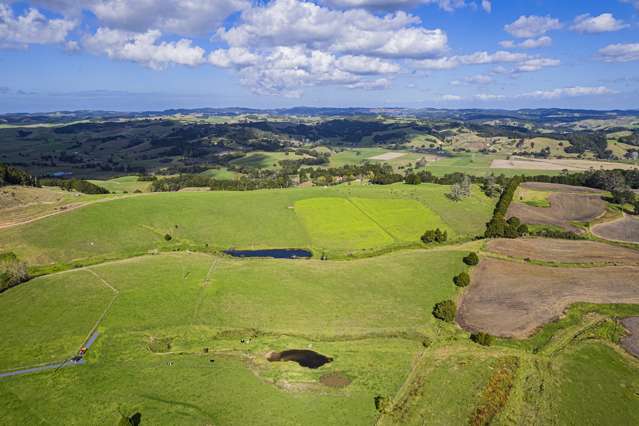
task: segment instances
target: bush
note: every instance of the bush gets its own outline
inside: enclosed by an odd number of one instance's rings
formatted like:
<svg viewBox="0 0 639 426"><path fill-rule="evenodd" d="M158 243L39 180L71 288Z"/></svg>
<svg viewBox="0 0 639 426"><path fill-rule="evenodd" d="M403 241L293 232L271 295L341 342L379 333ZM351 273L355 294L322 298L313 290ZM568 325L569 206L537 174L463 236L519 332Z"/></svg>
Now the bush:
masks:
<svg viewBox="0 0 639 426"><path fill-rule="evenodd" d="M463 261L466 265L473 266L477 265L479 263L479 259L478 255L474 252L472 252L463 258Z"/></svg>
<svg viewBox="0 0 639 426"><path fill-rule="evenodd" d="M392 407L392 403L389 398L383 396L377 395L379 396L375 396L374 401L376 410L381 413L388 413L391 411Z"/></svg>
<svg viewBox="0 0 639 426"><path fill-rule="evenodd" d="M452 322L455 320L456 312L456 304L451 300L446 300L435 304L432 313L435 318L436 318L446 322Z"/></svg>
<svg viewBox="0 0 639 426"><path fill-rule="evenodd" d="M0 253L0 292L17 285L30 279L27 269L26 263L22 262L16 257L14 253L11 252L7 253Z"/></svg>
<svg viewBox="0 0 639 426"><path fill-rule="evenodd" d="M487 333L483 332L479 332L471 334L470 339L474 342L483 346L490 346L492 345L494 341L494 337L491 335Z"/></svg>
<svg viewBox="0 0 639 426"><path fill-rule="evenodd" d="M164 235L165 242L166 241L170 241L172 240L172 236L171 235L167 233L167 234Z"/></svg>
<svg viewBox="0 0 639 426"><path fill-rule="evenodd" d="M466 272L461 272L461 273L453 278L454 284L459 287L465 287L469 285L470 283L470 277L468 273Z"/></svg>
<svg viewBox="0 0 639 426"><path fill-rule="evenodd" d="M436 243L442 243L447 241L447 231L442 231L438 228L434 230L427 230L421 238L422 242L426 243L426 244L435 242Z"/></svg>

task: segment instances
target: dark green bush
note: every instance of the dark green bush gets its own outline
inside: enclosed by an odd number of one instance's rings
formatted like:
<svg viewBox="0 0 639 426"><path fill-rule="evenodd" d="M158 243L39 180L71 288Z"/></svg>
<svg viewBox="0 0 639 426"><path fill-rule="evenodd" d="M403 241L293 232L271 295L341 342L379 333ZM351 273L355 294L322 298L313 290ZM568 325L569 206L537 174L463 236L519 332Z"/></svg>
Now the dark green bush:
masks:
<svg viewBox="0 0 639 426"><path fill-rule="evenodd" d="M448 236L447 231L442 231L438 228L434 230L428 230L423 234L421 238L422 242L427 243L425 244L432 243L442 243L447 241Z"/></svg>
<svg viewBox="0 0 639 426"><path fill-rule="evenodd" d="M167 234L164 235L165 242L166 241L170 241L172 240L172 236L171 235L167 233Z"/></svg>
<svg viewBox="0 0 639 426"><path fill-rule="evenodd" d="M468 273L466 272L461 272L461 273L453 278L454 284L459 287L465 287L469 285L470 283L470 277Z"/></svg>
<svg viewBox="0 0 639 426"><path fill-rule="evenodd" d="M435 304L432 313L435 318L442 320L446 322L452 322L455 320L456 312L456 304L451 300L446 300Z"/></svg>
<svg viewBox="0 0 639 426"><path fill-rule="evenodd" d="M479 332L471 334L470 339L474 342L479 344L483 346L490 346L492 345L494 341L494 337L491 335L487 333L483 332Z"/></svg>
<svg viewBox="0 0 639 426"><path fill-rule="evenodd" d="M473 266L477 265L479 263L479 259L478 255L474 252L472 252L463 258L463 261L466 265Z"/></svg>

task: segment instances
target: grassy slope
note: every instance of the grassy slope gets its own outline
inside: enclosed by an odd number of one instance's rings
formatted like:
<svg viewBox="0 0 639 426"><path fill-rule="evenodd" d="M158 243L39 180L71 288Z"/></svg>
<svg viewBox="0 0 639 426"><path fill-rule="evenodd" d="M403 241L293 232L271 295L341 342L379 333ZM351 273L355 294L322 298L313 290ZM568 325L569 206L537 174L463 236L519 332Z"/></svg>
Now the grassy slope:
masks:
<svg viewBox="0 0 639 426"><path fill-rule="evenodd" d="M144 192L148 192L150 188L151 182L147 181L139 181L137 176L125 176L106 180L90 180L90 182L102 187L113 193L121 193L125 192L132 193L137 190Z"/></svg>
<svg viewBox="0 0 639 426"><path fill-rule="evenodd" d="M239 424L370 424L375 416L373 397L378 394L393 395L401 385L420 342L400 338L402 331L418 330L432 334L436 323L429 314L433 303L456 292L450 278L464 268L460 260L464 253L415 251L353 261L297 261L221 259L201 254L167 254L96 266L92 269L121 292L101 326L102 335L89 353L89 365L0 381L0 423L35 422L42 417L55 424L108 424L116 421L118 410L143 413L143 420L153 424ZM86 315L83 311L73 311L63 317L39 308L47 305L45 287L72 298L74 293L55 287L55 279L86 278L87 272L75 271L34 281L44 288L30 300L39 316L52 328L65 328ZM293 363L269 363L264 360L267 351L309 347L333 357L334 362L318 370L304 369ZM344 390L332 390L317 384L320 374L340 371L354 382ZM146 347L151 336L172 338L171 354L152 354ZM28 327L17 327L12 352L26 354L29 347ZM31 290L27 284L0 296L1 307ZM249 327L263 331L248 344L240 344L240 338L250 334ZM210 266L214 265L208 284L202 285ZM203 346L211 349L208 355L202 353ZM390 274L395 278L391 281L383 279Z"/></svg>
<svg viewBox="0 0 639 426"><path fill-rule="evenodd" d="M321 188L243 192L167 193L146 195L96 204L30 224L0 231L0 250L11 250L32 264L40 264L109 255L123 256L156 248L169 247L181 242L203 245L220 249L235 247L248 248L289 247L313 247L312 240L294 208L296 201L322 197L339 198L404 199L417 201L444 219L447 226L459 236L468 236L480 234L492 211L492 201L488 199L476 188L472 197L461 202L454 202L445 197L450 188L445 186L429 185L412 186L400 184L382 187L357 185ZM363 246L358 239L349 240L342 235L336 235L330 247L339 247L343 250L354 250ZM407 222L402 214L381 226L391 230ZM420 228L401 231L403 235L418 236L425 230ZM163 240L167 232L173 236L171 243ZM350 222L346 221L342 232L347 233Z"/></svg>

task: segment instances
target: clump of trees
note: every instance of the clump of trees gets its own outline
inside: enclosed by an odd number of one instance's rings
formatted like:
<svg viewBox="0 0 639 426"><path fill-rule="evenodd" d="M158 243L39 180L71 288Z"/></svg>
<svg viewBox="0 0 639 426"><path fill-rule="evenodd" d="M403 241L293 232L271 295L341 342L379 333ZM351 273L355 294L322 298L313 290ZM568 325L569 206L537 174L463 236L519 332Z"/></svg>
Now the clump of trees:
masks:
<svg viewBox="0 0 639 426"><path fill-rule="evenodd" d="M17 285L30 279L27 268L27 264L19 260L15 254L11 252L6 253L0 253L0 292Z"/></svg>
<svg viewBox="0 0 639 426"><path fill-rule="evenodd" d="M456 312L456 305L454 301L450 300L445 300L435 304L432 313L435 318L436 318L446 322L452 322L455 320Z"/></svg>
<svg viewBox="0 0 639 426"><path fill-rule="evenodd" d="M455 201L460 201L471 196L471 182L470 178L466 175L464 175L461 181L456 183L451 186L451 192L446 195L450 198Z"/></svg>
<svg viewBox="0 0 639 426"><path fill-rule="evenodd" d="M383 396L377 395L374 399L375 406L376 410L380 413L389 413L392 409L392 402L390 398Z"/></svg>
<svg viewBox="0 0 639 426"><path fill-rule="evenodd" d="M470 277L468 273L464 271L465 272L462 272L458 275L453 278L453 281L456 286L461 287L467 287L470 283Z"/></svg>
<svg viewBox="0 0 639 426"><path fill-rule="evenodd" d="M507 211L513 199L516 190L522 181L522 177L516 176L507 184L498 201L494 210L492 219L487 224L485 233L485 237L490 238L506 237L507 238L516 238L527 233L528 231L527 227L522 225L519 219L514 217L506 220Z"/></svg>
<svg viewBox="0 0 639 426"><path fill-rule="evenodd" d="M468 255L463 258L463 261L466 265L473 266L477 265L479 263L479 259L478 255L474 252L470 252Z"/></svg>
<svg viewBox="0 0 639 426"><path fill-rule="evenodd" d="M427 244L432 243L441 243L446 242L448 238L448 234L446 230L442 232L438 227L434 230L428 230L423 234L421 238L422 242Z"/></svg>
<svg viewBox="0 0 639 426"><path fill-rule="evenodd" d="M10 166L4 164L0 164L0 186L12 185L33 186L38 186L38 182L36 178L32 176L28 173L20 169Z"/></svg>
<svg viewBox="0 0 639 426"><path fill-rule="evenodd" d="M492 345L494 341L494 337L491 335L487 333L483 332L478 332L476 333L472 333L470 337L470 339L474 342L483 346L490 346Z"/></svg>

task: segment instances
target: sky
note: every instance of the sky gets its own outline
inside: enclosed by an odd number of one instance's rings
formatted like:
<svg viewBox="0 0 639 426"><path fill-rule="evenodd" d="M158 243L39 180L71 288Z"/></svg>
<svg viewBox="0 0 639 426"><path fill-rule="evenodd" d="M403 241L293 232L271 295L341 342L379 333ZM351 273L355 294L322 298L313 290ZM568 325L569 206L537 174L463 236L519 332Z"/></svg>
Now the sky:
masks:
<svg viewBox="0 0 639 426"><path fill-rule="evenodd" d="M160 110L171 108L226 107L276 108L297 106L443 108L534 108L639 109L639 0L206 0L0 0L0 113L92 109L120 111Z"/></svg>

